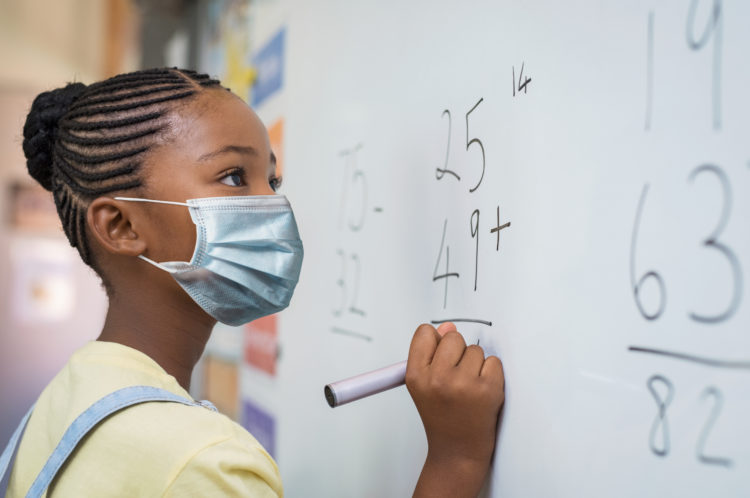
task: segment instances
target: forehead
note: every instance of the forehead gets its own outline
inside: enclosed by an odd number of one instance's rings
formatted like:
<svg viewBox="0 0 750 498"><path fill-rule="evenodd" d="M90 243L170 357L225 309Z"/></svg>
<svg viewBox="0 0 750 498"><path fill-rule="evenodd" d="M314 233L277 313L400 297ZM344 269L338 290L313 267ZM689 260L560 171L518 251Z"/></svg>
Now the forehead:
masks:
<svg viewBox="0 0 750 498"><path fill-rule="evenodd" d="M267 132L264 125L252 109L238 97L223 89L213 89L204 91L178 108L170 120L171 130L169 144L193 161L204 155L226 146L252 147L264 155L270 155L270 146Z"/></svg>

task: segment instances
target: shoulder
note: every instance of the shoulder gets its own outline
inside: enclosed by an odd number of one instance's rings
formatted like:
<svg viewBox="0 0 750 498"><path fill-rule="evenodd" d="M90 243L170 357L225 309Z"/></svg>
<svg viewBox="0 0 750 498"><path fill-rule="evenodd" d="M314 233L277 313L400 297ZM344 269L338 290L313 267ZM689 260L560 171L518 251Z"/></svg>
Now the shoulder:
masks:
<svg viewBox="0 0 750 498"><path fill-rule="evenodd" d="M140 428L138 438L140 448L157 446L152 458L172 461L167 476L167 496L241 496L252 490L252 496L283 496L280 474L276 463L262 446L248 431L225 415L202 407L166 402L153 402L134 406L123 412L116 431L126 431L114 437L122 440L136 428Z"/></svg>
<svg viewBox="0 0 750 498"><path fill-rule="evenodd" d="M112 480L124 480L120 484L126 488L132 485L132 476L138 475L139 488L130 490L137 494L163 490L166 496L244 496L234 491L243 489L260 490L256 496L281 496L281 481L277 465L254 437L241 426L224 415L200 406L192 406L171 402L146 402L125 409L110 416L92 431L76 451L61 479L81 473L91 474L92 468L98 468Z"/></svg>
<svg viewBox="0 0 750 498"><path fill-rule="evenodd" d="M228 440L235 442L238 448L251 452L259 451L267 455L262 446L247 430L225 415L201 406L194 406L173 402L154 401L142 403L125 409L104 420L96 432L103 438L125 441L136 441L152 445L159 442L162 447L157 450L166 453L187 454L196 453L206 448Z"/></svg>
<svg viewBox="0 0 750 498"><path fill-rule="evenodd" d="M259 445L254 448L248 448L247 443L240 438L228 438L207 446L193 455L175 474L164 493L168 497L195 496L229 496L282 497L283 491L278 468L272 459Z"/></svg>

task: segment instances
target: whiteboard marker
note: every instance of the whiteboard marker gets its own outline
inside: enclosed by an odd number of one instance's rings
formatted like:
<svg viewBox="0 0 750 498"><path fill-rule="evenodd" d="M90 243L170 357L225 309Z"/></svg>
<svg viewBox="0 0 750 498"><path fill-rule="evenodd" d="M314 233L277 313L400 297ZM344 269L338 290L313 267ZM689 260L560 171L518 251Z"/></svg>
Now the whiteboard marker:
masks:
<svg viewBox="0 0 750 498"><path fill-rule="evenodd" d="M326 385L324 389L325 398L332 408L338 406L387 390L400 386L405 383L405 379L407 360L392 365Z"/></svg>

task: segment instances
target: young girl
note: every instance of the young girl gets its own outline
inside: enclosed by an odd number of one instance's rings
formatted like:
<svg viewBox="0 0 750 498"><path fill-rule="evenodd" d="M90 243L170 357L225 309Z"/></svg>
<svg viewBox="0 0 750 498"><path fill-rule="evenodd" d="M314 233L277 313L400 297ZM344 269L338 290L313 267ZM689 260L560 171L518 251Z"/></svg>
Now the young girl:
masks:
<svg viewBox="0 0 750 498"><path fill-rule="evenodd" d="M23 146L30 175L52 192L65 233L82 258L101 278L110 301L101 335L78 350L42 393L15 436L18 447L10 444L0 460L0 475L9 467L8 496L95 496L283 496L278 466L250 433L205 401L197 402L187 393L192 372L217 320L235 326L286 308L296 284L304 252L287 198L274 193L281 180L275 176L275 160L264 125L245 103L208 76L187 70L155 69L120 75L88 86L77 83L37 96L26 120ZM423 421L429 449L414 496L476 496L487 473L495 444L497 419L504 398L502 365L497 357L485 358L480 346L467 346L453 324L445 324L438 330L423 324L415 332L408 355L407 386Z"/></svg>

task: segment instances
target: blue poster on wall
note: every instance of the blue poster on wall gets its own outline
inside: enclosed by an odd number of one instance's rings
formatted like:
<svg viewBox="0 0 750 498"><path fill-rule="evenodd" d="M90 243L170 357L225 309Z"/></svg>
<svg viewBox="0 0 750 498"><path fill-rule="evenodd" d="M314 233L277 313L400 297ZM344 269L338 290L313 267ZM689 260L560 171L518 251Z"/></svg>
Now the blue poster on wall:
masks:
<svg viewBox="0 0 750 498"><path fill-rule="evenodd" d="M272 457L275 457L276 425L274 417L249 399L243 399L242 422L242 426L250 432L266 450Z"/></svg>
<svg viewBox="0 0 750 498"><path fill-rule="evenodd" d="M253 58L253 64L257 71L257 78L253 87L252 98L252 106L255 107L260 105L269 97L279 90L280 90L283 84L284 60L285 32L285 28L282 27L259 51Z"/></svg>

